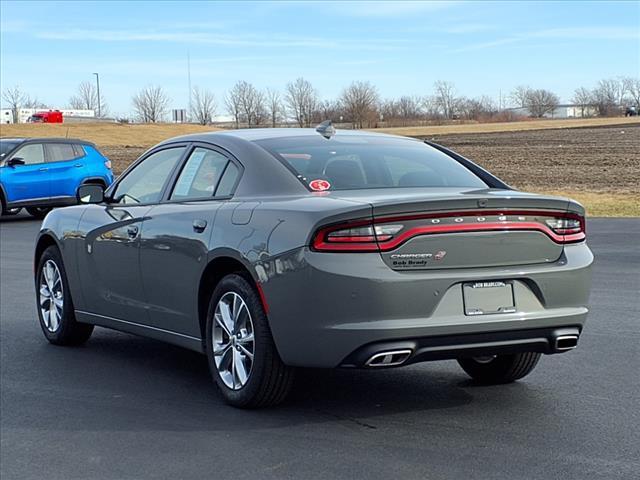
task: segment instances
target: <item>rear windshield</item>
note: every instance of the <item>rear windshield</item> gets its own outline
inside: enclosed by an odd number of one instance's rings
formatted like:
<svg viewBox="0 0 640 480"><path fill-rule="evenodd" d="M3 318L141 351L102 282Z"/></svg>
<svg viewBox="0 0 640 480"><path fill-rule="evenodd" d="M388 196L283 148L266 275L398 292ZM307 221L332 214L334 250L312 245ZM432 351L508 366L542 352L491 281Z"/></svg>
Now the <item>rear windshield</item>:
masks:
<svg viewBox="0 0 640 480"><path fill-rule="evenodd" d="M312 190L331 190L424 187L457 187L486 188L486 184L467 168L445 154L421 142L409 140L368 136L337 136L327 139L319 135L260 140L256 142L283 162L303 182Z"/></svg>

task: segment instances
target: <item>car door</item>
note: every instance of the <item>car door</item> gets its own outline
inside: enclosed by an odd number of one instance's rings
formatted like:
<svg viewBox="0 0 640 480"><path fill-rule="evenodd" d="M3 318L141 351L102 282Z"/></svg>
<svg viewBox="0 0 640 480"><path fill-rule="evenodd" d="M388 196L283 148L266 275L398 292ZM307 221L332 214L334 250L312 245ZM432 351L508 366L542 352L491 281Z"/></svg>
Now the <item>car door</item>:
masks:
<svg viewBox="0 0 640 480"><path fill-rule="evenodd" d="M46 142L45 146L47 165L49 169L51 185L50 190L50 195L52 198L59 197L74 197L84 168L83 162L77 156L72 144L68 143L60 143Z"/></svg>
<svg viewBox="0 0 640 480"><path fill-rule="evenodd" d="M18 202L34 200L48 200L50 196L50 174L48 166L45 162L45 151L42 143L27 143L16 150L7 161L11 159L23 159L24 165L15 165L6 167L3 172L3 182L9 202Z"/></svg>
<svg viewBox="0 0 640 480"><path fill-rule="evenodd" d="M124 173L116 184L108 192L108 200L102 204L88 206L81 220L79 230L84 233L84 248L78 262L84 302L90 313L139 324L148 324L148 316L139 268L139 255L140 239L148 212L162 199L170 179L184 154L186 144L153 150Z"/></svg>
<svg viewBox="0 0 640 480"><path fill-rule="evenodd" d="M145 220L141 239L140 258L141 272L151 326L198 338L201 336L198 319L198 284L206 266L209 242L217 210L230 196L240 175L241 165L224 153L209 146L195 145L189 153L172 187L167 193L167 201L153 207Z"/></svg>

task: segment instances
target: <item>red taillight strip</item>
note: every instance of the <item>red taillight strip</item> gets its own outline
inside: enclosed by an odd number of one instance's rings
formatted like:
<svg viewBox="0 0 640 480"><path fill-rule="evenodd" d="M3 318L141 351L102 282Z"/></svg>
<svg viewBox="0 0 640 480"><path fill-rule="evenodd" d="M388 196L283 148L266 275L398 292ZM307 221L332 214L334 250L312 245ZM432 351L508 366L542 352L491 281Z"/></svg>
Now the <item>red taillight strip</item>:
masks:
<svg viewBox="0 0 640 480"><path fill-rule="evenodd" d="M470 224L436 225L411 228L389 241L379 243L380 251L388 251L396 248L413 237L421 235L468 232L503 231L539 231L544 233L557 243L564 243L581 240L585 238L584 233L569 235L559 235L545 225L533 222L520 222L507 221L503 222L499 222L479 224Z"/></svg>
<svg viewBox="0 0 640 480"><path fill-rule="evenodd" d="M572 212L548 211L505 210L478 210L468 211L446 212L413 215L378 217L372 221L360 220L332 226L320 229L314 237L312 245L314 249L322 251L342 252L357 251L388 251L396 248L415 236L433 234L471 232L496 231L539 231L544 233L557 243L574 243L586 239L584 217ZM354 243L326 242L327 235L334 231L358 226L426 219L459 217L478 216L483 217L497 215L515 215L579 219L581 231L573 234L558 234L545 224L533 222L513 221L505 221L474 224L432 225L411 228L392 239L375 243L357 243L356 239L346 240Z"/></svg>

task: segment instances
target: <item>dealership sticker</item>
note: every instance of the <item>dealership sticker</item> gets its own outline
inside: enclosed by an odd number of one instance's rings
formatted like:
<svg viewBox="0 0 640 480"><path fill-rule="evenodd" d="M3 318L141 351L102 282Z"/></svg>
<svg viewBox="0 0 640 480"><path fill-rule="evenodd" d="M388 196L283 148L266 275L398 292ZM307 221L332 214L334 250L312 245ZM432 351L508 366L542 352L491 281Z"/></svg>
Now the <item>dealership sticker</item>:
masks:
<svg viewBox="0 0 640 480"><path fill-rule="evenodd" d="M315 179L317 180L312 180L309 184L310 188L315 191L325 191L330 189L331 185L328 181L320 179Z"/></svg>

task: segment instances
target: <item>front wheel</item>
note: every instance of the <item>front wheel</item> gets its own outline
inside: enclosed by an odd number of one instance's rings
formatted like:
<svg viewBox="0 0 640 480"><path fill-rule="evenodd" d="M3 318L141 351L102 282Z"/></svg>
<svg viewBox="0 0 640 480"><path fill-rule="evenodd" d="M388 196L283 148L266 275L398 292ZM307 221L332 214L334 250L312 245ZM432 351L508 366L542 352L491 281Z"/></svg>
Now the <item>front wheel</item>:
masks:
<svg viewBox="0 0 640 480"><path fill-rule="evenodd" d="M75 318L74 309L65 270L60 252L56 246L49 246L43 253L39 260L36 275L36 290L38 313L41 328L45 336L50 343L58 345L78 345L87 341L91 335L94 327L91 325L77 322Z"/></svg>
<svg viewBox="0 0 640 480"><path fill-rule="evenodd" d="M27 209L28 213L34 217L39 219L43 219L52 209L51 207L28 207Z"/></svg>
<svg viewBox="0 0 640 480"><path fill-rule="evenodd" d="M223 278L215 288L210 300L207 317L206 334L206 347L209 366L214 380L217 384L226 402L234 406L244 408L254 408L274 405L283 401L291 388L294 370L283 363L276 349L259 295L247 278L238 274L232 274Z"/></svg>
<svg viewBox="0 0 640 480"><path fill-rule="evenodd" d="M501 384L513 382L528 375L536 366L541 356L541 353L529 352L522 353L466 358L458 358L458 362L465 372L476 381L486 384Z"/></svg>

